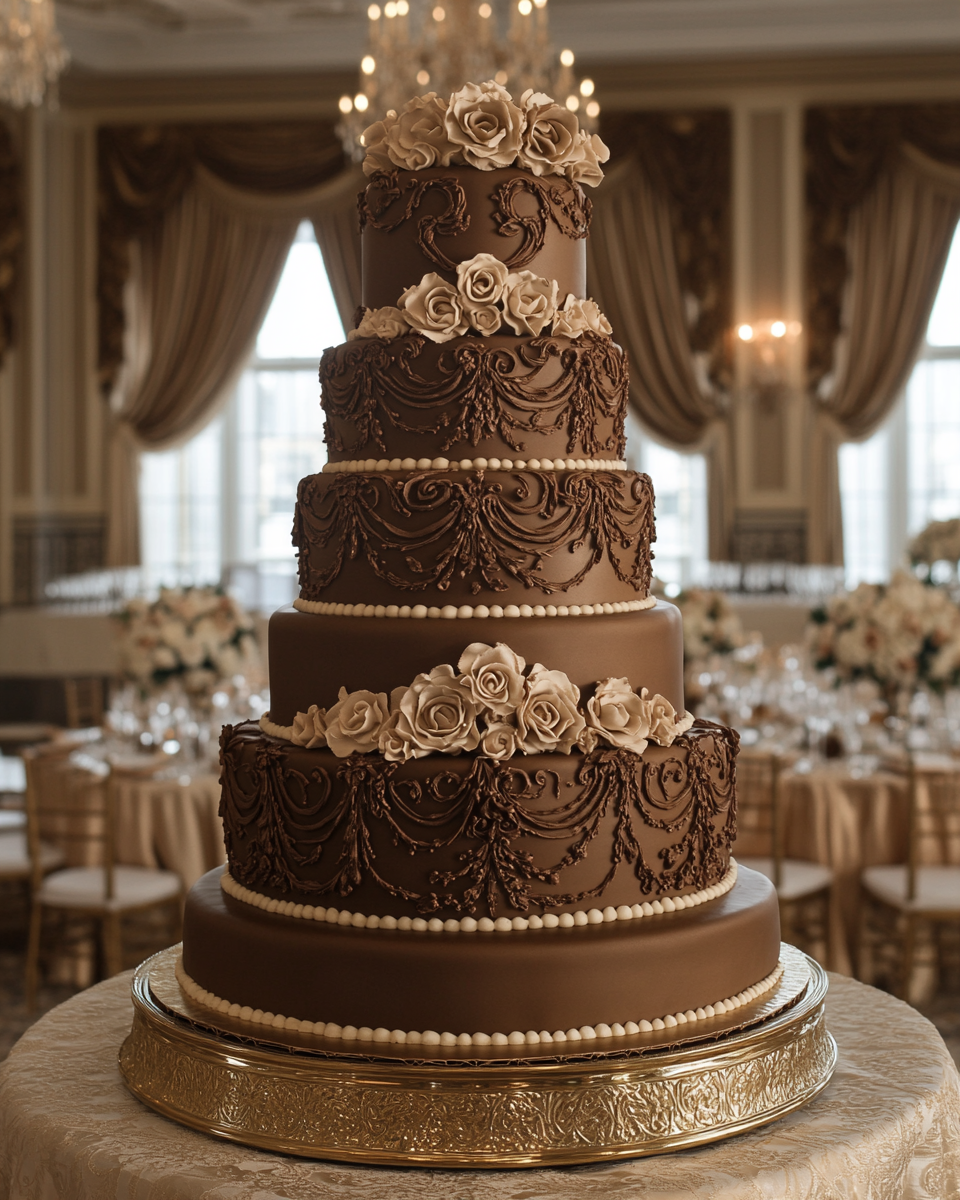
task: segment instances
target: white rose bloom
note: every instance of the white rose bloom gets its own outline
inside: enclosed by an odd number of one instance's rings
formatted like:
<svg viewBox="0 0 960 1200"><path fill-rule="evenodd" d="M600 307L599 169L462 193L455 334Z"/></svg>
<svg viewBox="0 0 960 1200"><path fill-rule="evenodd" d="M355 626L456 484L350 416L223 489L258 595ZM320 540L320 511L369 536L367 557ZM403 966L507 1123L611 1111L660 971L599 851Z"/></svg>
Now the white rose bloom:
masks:
<svg viewBox="0 0 960 1200"><path fill-rule="evenodd" d="M593 299L580 299L569 293L562 309L558 310L553 320L552 330L553 336L566 336L574 339L589 331L606 336L612 336L612 326Z"/></svg>
<svg viewBox="0 0 960 1200"><path fill-rule="evenodd" d="M525 124L524 114L512 101L510 94L493 80L480 85L468 84L450 97L445 118L445 126L448 139L459 150L467 164L485 170L511 166L516 161Z"/></svg>
<svg viewBox="0 0 960 1200"><path fill-rule="evenodd" d="M672 704L662 696L657 694L647 700L647 689L643 689L641 695L648 708L650 727L650 739L663 746L671 745L678 733L678 723L676 711Z"/></svg>
<svg viewBox="0 0 960 1200"><path fill-rule="evenodd" d="M446 105L433 91L424 96L417 96L410 100L386 130L383 140L383 150L394 165L407 170L416 171L436 165L449 166L458 148L451 143L445 127Z"/></svg>
<svg viewBox="0 0 960 1200"><path fill-rule="evenodd" d="M468 312L474 308L498 304L501 300L508 277L509 271L505 264L491 254L482 251L470 259L460 263L457 268L458 288L462 303Z"/></svg>
<svg viewBox="0 0 960 1200"><path fill-rule="evenodd" d="M468 690L479 710L501 716L513 715L523 698L525 661L504 643L497 643L494 647L481 643L473 643L464 650L458 664L458 669L462 674L462 684Z"/></svg>
<svg viewBox="0 0 960 1200"><path fill-rule="evenodd" d="M570 753L585 727L584 719L577 707L580 695L579 690L562 671L549 671L541 664L535 664L525 682L524 695L517 712L518 744L523 753L530 754L554 751Z"/></svg>
<svg viewBox="0 0 960 1200"><path fill-rule="evenodd" d="M421 758L432 753L457 754L475 749L479 743L479 733L476 722L479 711L468 690L459 682L452 667L446 664L435 668L428 674L420 674L405 692L399 704L395 731L396 739L406 742L407 757Z"/></svg>
<svg viewBox="0 0 960 1200"><path fill-rule="evenodd" d="M294 717L292 727L291 740L294 744L311 749L319 748L326 745L325 735L326 729L326 710L320 708L316 705L311 705L306 713L298 712Z"/></svg>
<svg viewBox="0 0 960 1200"><path fill-rule="evenodd" d="M598 136L581 131L579 145L580 156L571 159L565 171L567 177L572 182L594 187L600 183L604 176L600 164L606 162L610 156L609 149Z"/></svg>
<svg viewBox="0 0 960 1200"><path fill-rule="evenodd" d="M646 749L650 731L651 710L649 704L634 692L627 678L609 678L598 683L595 694L586 704L586 726L595 731L598 737L617 747L628 749L639 755Z"/></svg>
<svg viewBox="0 0 960 1200"><path fill-rule="evenodd" d="M337 757L345 758L354 753L367 753L378 748L381 732L388 719L389 712L386 694L360 690L348 694L345 688L340 687L338 703L329 709L326 715L326 735L327 745Z"/></svg>
<svg viewBox="0 0 960 1200"><path fill-rule="evenodd" d="M556 280L548 280L527 271L508 274L503 296L504 318L517 334L538 336L553 319L556 314L558 286Z"/></svg>
<svg viewBox="0 0 960 1200"><path fill-rule="evenodd" d="M490 336L495 333L501 328L503 321L501 310L495 305L471 308L468 314L470 325L475 331L486 337Z"/></svg>
<svg viewBox="0 0 960 1200"><path fill-rule="evenodd" d="M419 283L407 289L400 298L399 305L404 313L404 319L410 327L436 343L442 343L465 333L470 328L457 290L435 273L427 273Z"/></svg>
<svg viewBox="0 0 960 1200"><path fill-rule="evenodd" d="M517 752L517 730L515 726L506 722L498 722L490 725L482 734L480 744L480 754L485 757L497 760L504 760L513 757Z"/></svg>
<svg viewBox="0 0 960 1200"><path fill-rule="evenodd" d="M518 156L519 163L538 176L561 174L584 158L585 152L581 139L578 119L574 113L545 94L528 89L520 98L526 124Z"/></svg>
<svg viewBox="0 0 960 1200"><path fill-rule="evenodd" d="M393 126L397 120L396 114L392 109L383 120L376 122L364 130L362 134L365 156L362 166L363 171L368 177L382 171L390 171L394 165L387 150L387 139Z"/></svg>
<svg viewBox="0 0 960 1200"><path fill-rule="evenodd" d="M350 331L347 336L348 341L364 338L379 338L391 340L408 333L409 326L400 308L393 306L386 306L378 309L366 309L358 327Z"/></svg>

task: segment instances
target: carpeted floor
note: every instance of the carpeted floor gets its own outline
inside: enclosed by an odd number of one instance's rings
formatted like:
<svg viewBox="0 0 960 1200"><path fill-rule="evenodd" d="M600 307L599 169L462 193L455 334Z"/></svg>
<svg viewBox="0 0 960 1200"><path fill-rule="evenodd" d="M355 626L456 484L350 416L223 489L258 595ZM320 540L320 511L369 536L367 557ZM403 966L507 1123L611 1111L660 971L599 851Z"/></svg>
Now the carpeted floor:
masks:
<svg viewBox="0 0 960 1200"><path fill-rule="evenodd" d="M26 914L22 896L5 891L0 897L0 1060L4 1059L21 1034L44 1013L70 997L77 990L69 986L47 984L42 987L36 1012L28 1013L25 1004L23 982ZM938 1028L956 1062L960 1065L960 989L953 980L929 1003L920 1009Z"/></svg>

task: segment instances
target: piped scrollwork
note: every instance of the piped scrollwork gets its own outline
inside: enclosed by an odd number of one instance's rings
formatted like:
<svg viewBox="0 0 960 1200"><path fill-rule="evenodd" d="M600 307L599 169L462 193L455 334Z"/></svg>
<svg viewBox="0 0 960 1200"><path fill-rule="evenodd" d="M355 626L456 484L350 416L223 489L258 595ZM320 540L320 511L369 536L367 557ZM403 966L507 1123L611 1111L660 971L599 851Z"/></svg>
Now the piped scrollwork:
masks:
<svg viewBox="0 0 960 1200"><path fill-rule="evenodd" d="M576 588L599 563L608 561L616 578L645 596L651 583L651 544L655 537L652 485L648 476L623 472L513 472L508 475L478 471L454 475L431 471L400 478L382 474L309 475L300 484L292 537L298 550L301 599L318 601L350 560L363 560L376 576L400 591L448 590L455 580L465 580L474 596L484 589L503 593L513 580L548 595Z"/></svg>
<svg viewBox="0 0 960 1200"><path fill-rule="evenodd" d="M624 456L628 375L625 354L610 338L588 332L575 341L550 336L519 341L515 347L485 345L480 338L463 338L439 351L418 334L391 340L371 339L327 349L320 366L326 442L335 453L356 455L367 446L388 453L388 427L421 435L441 435L441 450L496 438L516 452L532 450L531 439L563 430L567 435L566 449L569 454Z"/></svg>
<svg viewBox="0 0 960 1200"><path fill-rule="evenodd" d="M361 232L366 225L381 231L392 231L409 220L430 193L439 194L446 202L442 214L424 214L419 218L416 239L421 252L432 262L446 270L455 271L457 264L435 245L437 236L450 237L465 232L470 223L465 192L455 177L421 177L410 174L401 184L398 170L375 173L366 189L358 193L358 209Z"/></svg>
<svg viewBox="0 0 960 1200"><path fill-rule="evenodd" d="M568 798L556 772L477 757L417 779L376 753L337 760L325 750L301 751L263 737L254 723L224 728L222 740L222 814L230 872L245 887L308 897L346 895L370 883L423 914L496 914L504 908L517 913L568 907L602 895L626 864L636 878L640 895L652 897L708 887L724 877L735 833L737 733L725 727L700 720L654 760L623 749L600 748L583 757ZM589 853L609 865L600 881L583 891L563 890L566 875ZM405 859L423 862L423 887L411 887L412 872L404 866L404 884L390 875L398 851L383 856L375 849L392 843ZM563 842L566 848L544 866L544 844ZM610 846L600 844L613 818ZM658 844L648 863L643 847Z"/></svg>
<svg viewBox="0 0 960 1200"><path fill-rule="evenodd" d="M574 240L581 240L587 237L592 213L592 204L579 186L563 179L549 181L530 175L515 176L498 186L494 193L495 208L494 219L501 236L522 236L521 246L505 262L511 270L522 269L543 250L548 220L552 220L561 233ZM525 215L517 211L517 199L526 193L536 200L536 212Z"/></svg>

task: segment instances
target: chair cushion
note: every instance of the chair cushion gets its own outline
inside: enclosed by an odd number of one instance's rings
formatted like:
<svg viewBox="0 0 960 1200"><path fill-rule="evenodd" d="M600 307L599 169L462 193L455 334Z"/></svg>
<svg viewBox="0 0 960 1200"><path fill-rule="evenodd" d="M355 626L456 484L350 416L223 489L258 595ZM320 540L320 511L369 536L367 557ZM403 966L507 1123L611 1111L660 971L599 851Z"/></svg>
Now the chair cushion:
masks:
<svg viewBox="0 0 960 1200"><path fill-rule="evenodd" d="M28 878L31 871L26 835L21 832L0 832L0 878ZM41 870L47 872L63 865L64 855L57 847L41 842L40 848Z"/></svg>
<svg viewBox="0 0 960 1200"><path fill-rule="evenodd" d="M933 912L940 911L960 913L960 866L921 866L917 872L916 897L909 902L906 897L907 887L907 867L904 863L869 867L862 872L861 881L866 890L885 903L905 911L922 912Z"/></svg>
<svg viewBox="0 0 960 1200"><path fill-rule="evenodd" d="M781 868L781 881L778 891L779 898L786 901L799 900L813 895L830 887L833 881L833 873L830 867L806 860L782 859L780 864ZM737 856L738 865L757 871L772 881L774 874L773 858L744 858Z"/></svg>
<svg viewBox="0 0 960 1200"><path fill-rule="evenodd" d="M102 868L72 868L55 872L45 878L39 894L41 904L60 907L98 909L105 911L119 911L172 899L181 891L180 878L175 873L134 866L116 866L114 870L114 897L108 901L105 897L105 877Z"/></svg>

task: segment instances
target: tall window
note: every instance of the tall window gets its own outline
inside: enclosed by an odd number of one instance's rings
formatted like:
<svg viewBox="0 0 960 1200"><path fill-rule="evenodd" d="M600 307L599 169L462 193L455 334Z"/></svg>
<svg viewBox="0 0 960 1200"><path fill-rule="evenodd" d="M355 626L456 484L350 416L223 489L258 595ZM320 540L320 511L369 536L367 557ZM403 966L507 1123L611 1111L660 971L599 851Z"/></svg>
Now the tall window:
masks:
<svg viewBox="0 0 960 1200"><path fill-rule="evenodd" d="M654 574L666 584L668 595L675 595L684 587L704 577L707 559L707 490L705 457L698 454L683 454L664 447L644 432L632 412L627 412L627 460L631 468L649 474L655 488L657 541L654 547Z"/></svg>
<svg viewBox="0 0 960 1200"><path fill-rule="evenodd" d="M297 483L302 476L318 471L326 461L317 375L318 361L325 347L344 341L344 334L311 224L301 223L251 359L226 407L200 433L178 450L142 456L140 493L143 558L149 582L214 582L222 578L239 589L247 603L268 608L289 600L295 593L295 558L290 538Z"/></svg>
<svg viewBox="0 0 960 1200"><path fill-rule="evenodd" d="M881 581L905 561L907 541L931 521L960 516L960 283L960 230L956 232L927 330L925 342L904 393L883 426L866 442L845 444L840 450L840 473L847 583L850 587L863 580Z"/></svg>

